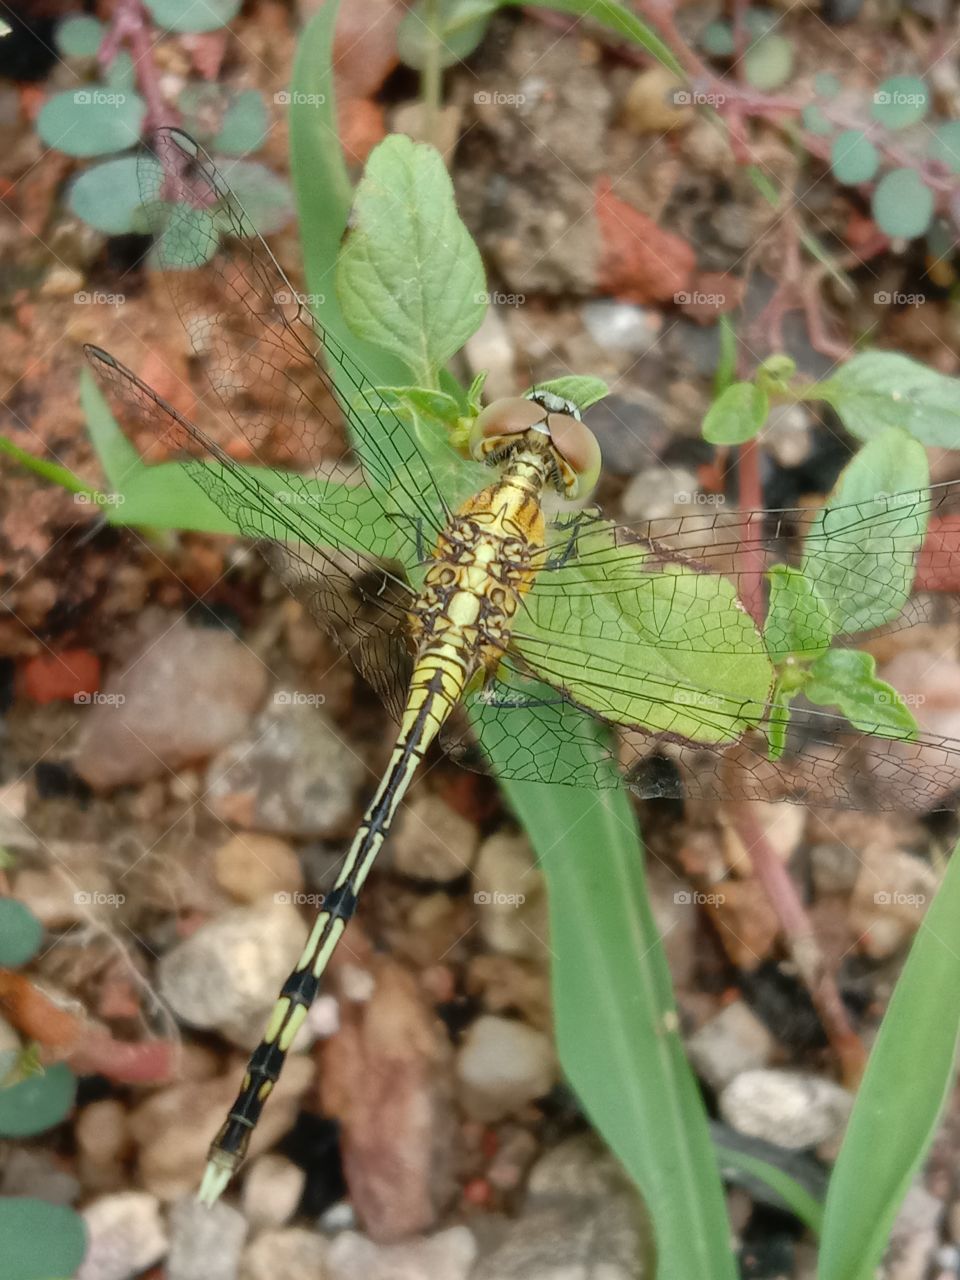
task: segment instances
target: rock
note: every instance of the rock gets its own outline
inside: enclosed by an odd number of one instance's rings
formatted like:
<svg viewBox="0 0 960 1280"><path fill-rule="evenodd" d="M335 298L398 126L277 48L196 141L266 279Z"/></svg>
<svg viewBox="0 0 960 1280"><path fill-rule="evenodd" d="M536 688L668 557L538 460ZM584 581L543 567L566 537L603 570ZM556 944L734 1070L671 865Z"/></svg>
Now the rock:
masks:
<svg viewBox="0 0 960 1280"><path fill-rule="evenodd" d="M741 999L726 1006L689 1038L686 1045L688 1056L698 1075L717 1091L721 1090L741 1073L768 1065L776 1047L775 1040L764 1025Z"/></svg>
<svg viewBox="0 0 960 1280"><path fill-rule="evenodd" d="M468 366L473 374L486 371L487 375L484 385L484 398L488 404L499 398L517 395L514 345L502 315L500 307L494 303L498 295L494 294L490 296L494 304L487 307L481 325L465 344L464 351ZM519 298L523 295L507 295L498 296Z"/></svg>
<svg viewBox="0 0 960 1280"><path fill-rule="evenodd" d="M137 1172L141 1183L161 1199L172 1200L197 1191L210 1145L238 1091L243 1068L239 1059L230 1074L208 1081L177 1084L160 1090L135 1109L130 1118L132 1135L140 1147ZM266 1105L250 1142L251 1158L270 1148L292 1125L299 1110L303 1093L315 1078L313 1059L301 1054L290 1055Z"/></svg>
<svg viewBox="0 0 960 1280"><path fill-rule="evenodd" d="M178 1017L197 1028L218 1030L243 1049L252 1049L260 1039L282 983L293 968L305 944L309 930L296 907L289 903L268 901L247 907L236 907L212 919L161 958L157 972L160 992Z"/></svg>
<svg viewBox="0 0 960 1280"><path fill-rule="evenodd" d="M852 1094L833 1082L807 1073L759 1069L742 1072L719 1095L719 1109L722 1116L732 1127L749 1136L760 1138L788 1149L811 1147L834 1138L846 1124L853 1101Z"/></svg>
<svg viewBox="0 0 960 1280"><path fill-rule="evenodd" d="M695 504L694 500L699 494L699 487L695 475L686 469L659 466L647 467L634 476L621 496L621 508L627 520L654 520L668 518L691 511L703 512L708 509Z"/></svg>
<svg viewBox="0 0 960 1280"><path fill-rule="evenodd" d="M324 1112L340 1121L342 1162L354 1209L370 1234L382 1241L401 1239L430 1228L457 1194L456 1165L459 1153L459 1122L454 1110L450 1064L453 1053L445 1030L410 974L391 960L375 962L375 987L363 1002L342 1000L342 1028L322 1047L321 1100Z"/></svg>
<svg viewBox="0 0 960 1280"><path fill-rule="evenodd" d="M675 74L664 67L656 66L637 75L629 89L623 107L623 123L633 134L663 133L681 125L693 123L696 113L691 104L692 96Z"/></svg>
<svg viewBox="0 0 960 1280"><path fill-rule="evenodd" d="M237 901L248 903L282 892L289 894L303 889L303 875L297 856L288 843L276 837L254 832L236 834L217 849L214 857L216 879L219 885Z"/></svg>
<svg viewBox="0 0 960 1280"><path fill-rule="evenodd" d="M476 827L449 807L440 796L428 793L419 793L400 811L389 839L389 848L393 870L399 874L422 880L446 883L458 879L469 872L479 841Z"/></svg>
<svg viewBox="0 0 960 1280"><path fill-rule="evenodd" d="M369 776L366 768L353 752L344 750L343 742L323 708L281 692L257 718L250 731L223 751L211 764L207 777L208 803L223 820L234 825L294 837L334 837L352 829L355 817L355 794Z"/></svg>
<svg viewBox="0 0 960 1280"><path fill-rule="evenodd" d="M28 1196L61 1205L72 1205L81 1197L81 1182L61 1162L54 1153L44 1148L25 1146L9 1146L0 1159L0 1196Z"/></svg>
<svg viewBox="0 0 960 1280"><path fill-rule="evenodd" d="M884 1260L884 1280L923 1280L929 1273L929 1265L940 1241L939 1229L945 1206L943 1201L929 1193L922 1185L915 1184L907 1191L891 1230L887 1251Z"/></svg>
<svg viewBox="0 0 960 1280"><path fill-rule="evenodd" d="M485 1014L477 1019L467 1031L457 1057L456 1070L462 1105L469 1116L482 1122L496 1122L516 1112L529 1103L547 1094L557 1079L557 1066L553 1045L547 1036L517 1021Z"/></svg>
<svg viewBox="0 0 960 1280"><path fill-rule="evenodd" d="M487 1012L519 1015L522 1021L548 1034L552 1026L549 969L543 964L500 954L480 953L469 958L465 986L469 995L478 999Z"/></svg>
<svg viewBox="0 0 960 1280"><path fill-rule="evenodd" d="M83 1212L88 1234L88 1249L74 1280L127 1280L159 1262L167 1252L168 1241L160 1213L160 1204L156 1197L144 1191L127 1191L102 1197L87 1205Z"/></svg>
<svg viewBox="0 0 960 1280"><path fill-rule="evenodd" d="M850 908L850 927L859 937L859 950L874 959L882 959L893 955L909 941L920 926L925 911L936 892L939 882L938 874L929 864L905 852L880 845L865 847L860 853L861 869L854 888Z"/></svg>
<svg viewBox="0 0 960 1280"><path fill-rule="evenodd" d="M581 308L581 315L586 328L599 347L604 350L620 350L639 355L651 349L659 341L662 325L661 317L656 311L635 304L609 299L596 299L584 303Z"/></svg>
<svg viewBox="0 0 960 1280"><path fill-rule="evenodd" d="M605 471L620 476L631 477L639 470L649 465L651 455L655 455L669 442L670 434L664 423L669 411L664 401L646 389L630 387L628 396L611 394L589 409L588 422L601 447Z"/></svg>
<svg viewBox="0 0 960 1280"><path fill-rule="evenodd" d="M761 435L763 446L779 465L786 468L797 467L808 459L814 447L813 418L808 408L801 404L782 404L772 406Z"/></svg>
<svg viewBox="0 0 960 1280"><path fill-rule="evenodd" d="M462 1225L449 1228L432 1236L393 1245L378 1244L354 1232L342 1232L330 1245L327 1260L330 1280L407 1280L467 1280L477 1252L476 1242L470 1230Z"/></svg>
<svg viewBox="0 0 960 1280"><path fill-rule="evenodd" d="M645 1260L652 1257L652 1243L639 1201L614 1159L598 1149L594 1140L577 1138L566 1141L538 1161L530 1176L527 1201L499 1243L479 1262L470 1280L590 1280L644 1280L653 1274Z"/></svg>
<svg viewBox="0 0 960 1280"><path fill-rule="evenodd" d="M244 1252L240 1270L240 1280L334 1280L326 1264L329 1246L327 1241L317 1233L301 1228L288 1228L284 1230L262 1232Z"/></svg>
<svg viewBox="0 0 960 1280"><path fill-rule="evenodd" d="M293 1217L301 1200L306 1180L305 1171L283 1156L267 1153L250 1164L245 1176L242 1189L242 1203L244 1214L254 1229L281 1227Z"/></svg>
<svg viewBox="0 0 960 1280"><path fill-rule="evenodd" d="M78 1151L79 1167L84 1187L98 1191L114 1190L126 1184L126 1176L123 1161L131 1145L127 1109L116 1099L106 1098L91 1103L80 1110L73 1124Z"/></svg>
<svg viewBox="0 0 960 1280"><path fill-rule="evenodd" d="M172 1206L170 1216L171 1243L166 1266L165 1280L236 1280L241 1253L248 1229L247 1223L240 1212L220 1200L211 1207L200 1203L193 1195L179 1201Z"/></svg>
<svg viewBox="0 0 960 1280"><path fill-rule="evenodd" d="M815 894L819 896L834 894L848 895L853 890L861 870L861 861L856 851L842 841L813 844L810 850L811 873Z"/></svg>
<svg viewBox="0 0 960 1280"><path fill-rule="evenodd" d="M221 750L241 734L267 691L267 670L250 649L225 630L199 629L180 619L142 645L123 670L109 675L101 692L84 711L75 754L77 773L94 789L102 790L149 780Z"/></svg>
<svg viewBox="0 0 960 1280"><path fill-rule="evenodd" d="M483 842L478 853L474 870L475 890L473 895L478 914L481 936L491 951L525 958L545 961L549 954L549 932L546 897L542 873L537 868L535 854L525 836L496 833Z"/></svg>

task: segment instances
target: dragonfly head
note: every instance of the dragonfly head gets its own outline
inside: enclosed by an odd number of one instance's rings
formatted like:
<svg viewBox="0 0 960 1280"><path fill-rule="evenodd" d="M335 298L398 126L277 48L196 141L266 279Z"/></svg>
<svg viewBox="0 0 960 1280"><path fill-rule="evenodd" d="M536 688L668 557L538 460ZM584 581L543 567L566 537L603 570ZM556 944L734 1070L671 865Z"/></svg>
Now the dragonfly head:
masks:
<svg viewBox="0 0 960 1280"><path fill-rule="evenodd" d="M558 492L568 498L585 498L592 492L599 478L601 457L599 445L590 429L582 422L579 410L569 401L547 391L532 391L525 396L500 399L483 409L473 423L469 443L471 455L480 462L501 463L512 453L524 449L546 454L551 462L552 479Z"/></svg>

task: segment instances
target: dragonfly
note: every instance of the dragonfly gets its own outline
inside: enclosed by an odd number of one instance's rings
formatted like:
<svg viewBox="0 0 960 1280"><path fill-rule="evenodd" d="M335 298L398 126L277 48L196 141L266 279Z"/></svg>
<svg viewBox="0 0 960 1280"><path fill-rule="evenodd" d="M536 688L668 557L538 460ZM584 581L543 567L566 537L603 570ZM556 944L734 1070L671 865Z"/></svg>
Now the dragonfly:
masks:
<svg viewBox="0 0 960 1280"><path fill-rule="evenodd" d="M924 809L943 802L960 782L960 742L902 729L881 717L866 726L818 705L791 706L788 727L776 671L823 653L823 618L811 617L809 594L787 591L772 610L784 639L774 644L739 600L757 570L738 568L746 556L797 558L829 615L831 637L909 626L948 608L940 595L912 591L922 555L927 586L947 585L959 557L949 547L924 545L930 514L951 517L960 505L960 485L951 484L804 511L696 512L646 523L615 523L586 503L601 473L600 448L576 404L546 387L494 402L472 416L465 450L423 435L321 324L290 282L210 157L187 134L164 129L141 165L141 198L157 215L154 248L209 389L200 406L210 425L189 419L116 358L96 346L85 353L129 433L141 425L187 458L188 473L242 534L257 541L272 566L378 693L400 728L388 764L245 1072L236 1099L212 1144L199 1196L212 1204L244 1159L250 1137L420 762L436 739L471 763L494 761L500 777L580 786L629 786L638 796L725 796Z"/></svg>

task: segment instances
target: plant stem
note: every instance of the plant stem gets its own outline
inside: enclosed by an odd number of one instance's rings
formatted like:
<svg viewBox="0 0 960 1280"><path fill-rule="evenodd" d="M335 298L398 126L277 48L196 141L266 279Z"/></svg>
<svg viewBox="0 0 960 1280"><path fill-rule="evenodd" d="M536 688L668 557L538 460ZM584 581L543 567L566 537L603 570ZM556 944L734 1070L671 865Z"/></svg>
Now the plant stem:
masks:
<svg viewBox="0 0 960 1280"><path fill-rule="evenodd" d="M148 133L165 126L173 126L179 123L179 116L168 105L161 90L159 74L153 59L153 48L156 41L153 25L140 0L118 0L107 34L98 50L98 64L102 70L108 69L122 46L127 45L131 55L138 86L147 105L147 111L144 126Z"/></svg>

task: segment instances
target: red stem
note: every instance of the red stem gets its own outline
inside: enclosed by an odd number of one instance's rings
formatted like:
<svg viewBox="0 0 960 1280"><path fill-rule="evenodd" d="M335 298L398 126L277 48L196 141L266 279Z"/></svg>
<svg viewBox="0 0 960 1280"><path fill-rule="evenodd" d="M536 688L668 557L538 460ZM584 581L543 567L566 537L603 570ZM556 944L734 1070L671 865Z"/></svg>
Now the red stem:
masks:
<svg viewBox="0 0 960 1280"><path fill-rule="evenodd" d="M159 128L179 124L179 116L167 103L161 90L159 76L152 57L155 38L153 26L140 0L118 0L107 34L98 50L98 62L102 70L107 70L125 43L132 57L137 84L147 105L147 110L144 124L147 132L152 133Z"/></svg>

